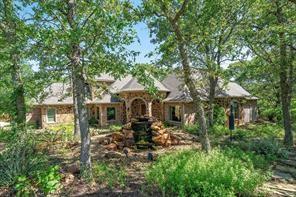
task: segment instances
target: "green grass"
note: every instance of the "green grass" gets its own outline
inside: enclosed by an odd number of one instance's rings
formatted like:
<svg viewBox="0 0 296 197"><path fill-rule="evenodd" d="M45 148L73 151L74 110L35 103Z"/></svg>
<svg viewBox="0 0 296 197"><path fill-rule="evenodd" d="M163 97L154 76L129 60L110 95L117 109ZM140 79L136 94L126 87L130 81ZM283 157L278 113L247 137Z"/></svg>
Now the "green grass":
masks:
<svg viewBox="0 0 296 197"><path fill-rule="evenodd" d="M122 188L125 187L126 183L126 178L127 174L124 168L110 164L102 163L96 163L94 164L93 165L93 171L94 181L100 184L105 184L110 188L118 187L118 186Z"/></svg>
<svg viewBox="0 0 296 197"><path fill-rule="evenodd" d="M239 153L227 151L214 150L209 154L198 151L190 150L192 151L182 151L163 156L153 165L149 169L146 175L147 180L149 184L157 186L165 195L170 196L228 196L253 195L256 188L262 184L266 177L253 168L253 164L250 159L244 160L235 156Z"/></svg>

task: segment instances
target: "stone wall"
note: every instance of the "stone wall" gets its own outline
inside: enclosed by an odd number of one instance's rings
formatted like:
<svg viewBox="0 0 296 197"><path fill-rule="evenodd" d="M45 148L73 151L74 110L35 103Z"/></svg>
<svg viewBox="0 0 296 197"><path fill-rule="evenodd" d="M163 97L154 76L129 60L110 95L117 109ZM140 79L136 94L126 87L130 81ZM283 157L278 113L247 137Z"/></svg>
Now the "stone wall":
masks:
<svg viewBox="0 0 296 197"><path fill-rule="evenodd" d="M26 117L26 121L30 124L34 125L37 128L41 128L42 124L41 119L41 107L37 107L33 108L30 112L27 113Z"/></svg>
<svg viewBox="0 0 296 197"><path fill-rule="evenodd" d="M121 104L99 104L100 112L100 126L104 127L113 124L121 124L122 122L122 105L124 104L119 103ZM116 111L115 120L108 121L107 118L107 108L110 107L114 107Z"/></svg>
<svg viewBox="0 0 296 197"><path fill-rule="evenodd" d="M73 123L74 119L73 108L71 105L55 105L53 106L44 106L41 108L41 112L42 128L45 128L49 126L57 125L63 123ZM53 123L49 123L47 120L47 109L50 109L48 108L52 108L56 110L56 121Z"/></svg>
<svg viewBox="0 0 296 197"><path fill-rule="evenodd" d="M184 123L184 107L183 103L179 102L168 102L163 104L164 110L163 108L164 112L164 120L170 124L175 125L180 125ZM170 120L169 107L172 106L176 106L176 105L181 107L181 122L174 121Z"/></svg>
<svg viewBox="0 0 296 197"><path fill-rule="evenodd" d="M152 101L152 116L158 119L159 120L163 120L163 115L162 104L160 100L156 99Z"/></svg>

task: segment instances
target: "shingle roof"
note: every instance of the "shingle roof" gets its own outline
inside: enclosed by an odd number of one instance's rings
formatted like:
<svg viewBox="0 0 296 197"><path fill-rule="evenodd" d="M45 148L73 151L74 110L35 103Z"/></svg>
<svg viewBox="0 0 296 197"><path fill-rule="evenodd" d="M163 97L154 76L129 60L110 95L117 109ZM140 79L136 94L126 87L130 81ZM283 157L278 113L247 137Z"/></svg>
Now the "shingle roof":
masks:
<svg viewBox="0 0 296 197"><path fill-rule="evenodd" d="M162 82L170 91L170 92L168 96L164 101L192 101L192 99L189 94L189 92L187 88L184 84L182 78L173 73L170 73ZM256 99L258 98L253 96L238 84L234 82L230 82L228 83L224 86L220 80L218 91L217 89L216 97L218 98L233 97L244 97L248 99ZM203 94L202 100L207 100L208 90L204 89L198 91Z"/></svg>
<svg viewBox="0 0 296 197"><path fill-rule="evenodd" d="M104 92L98 97L92 100L87 100L87 103L115 103L121 101L116 95L117 93L129 91L144 91L146 87L139 83L138 80L130 75L128 75L120 79L115 80L109 88L109 90ZM183 80L174 73L170 74L161 82L154 78L154 84L158 89L160 91L169 92L168 96L163 101L175 101L188 102L192 101L187 88L182 81ZM52 83L49 87L45 89L44 93L40 96L39 100L35 102L35 104L44 105L52 105L69 104L73 104L72 89L69 84L61 83ZM253 96L238 84L233 82L229 82L229 83L222 87L222 83L219 83L221 87L218 88L216 98L234 97L244 97L251 100L258 99ZM201 99L206 100L207 98L207 89L198 91L204 95ZM199 74L195 76L199 79L202 75ZM111 79L111 77L107 78L106 79L106 75L103 81L107 79Z"/></svg>
<svg viewBox="0 0 296 197"><path fill-rule="evenodd" d="M73 104L73 100L71 92L72 90L69 84L63 83L54 83L52 84L44 90L44 91L40 96L36 102L35 100L35 104L51 105L66 104Z"/></svg>
<svg viewBox="0 0 296 197"><path fill-rule="evenodd" d="M100 75L95 77L95 79L96 81L113 82L115 81L115 79L112 75L105 73L104 73L100 74Z"/></svg>
<svg viewBox="0 0 296 197"><path fill-rule="evenodd" d="M122 84L120 88L117 89L117 92L136 91L145 91L145 86L140 83L139 82L136 78L131 76L132 75L128 75L125 79L119 81L117 84L121 83ZM154 81L154 86L159 90L157 91L161 91L168 92L169 91L162 83L153 77L150 78ZM118 85L117 86L118 88Z"/></svg>

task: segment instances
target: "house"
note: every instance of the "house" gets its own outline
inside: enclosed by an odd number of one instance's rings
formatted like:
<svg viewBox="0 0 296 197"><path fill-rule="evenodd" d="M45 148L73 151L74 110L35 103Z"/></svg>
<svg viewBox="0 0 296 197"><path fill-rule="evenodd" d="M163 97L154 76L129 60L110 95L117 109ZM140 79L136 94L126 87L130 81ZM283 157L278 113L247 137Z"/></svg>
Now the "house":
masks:
<svg viewBox="0 0 296 197"><path fill-rule="evenodd" d="M174 125L193 124L195 120L195 115L191 98L187 89L180 77L171 72L164 80L160 81L152 77L154 84L158 91L159 95L156 99L147 92L144 86L139 83L137 79L130 75L128 75L120 79L116 79L108 74L104 74L96 78L96 85L92 85L90 99L86 101L89 112L89 118L100 126L104 127L114 123L119 124L128 122L135 118L143 116L151 116ZM27 121L36 124L42 128L61 123L70 123L74 120L72 90L70 84L54 83L45 90L45 94L42 99L34 103L32 111L27 115ZM223 107L226 114L229 115L230 105L233 105L234 113L237 124L244 124L256 120L257 116L257 98L253 96L239 85L233 82L229 82L217 91L215 102ZM207 91L203 90L204 95L203 100L207 103Z"/></svg>

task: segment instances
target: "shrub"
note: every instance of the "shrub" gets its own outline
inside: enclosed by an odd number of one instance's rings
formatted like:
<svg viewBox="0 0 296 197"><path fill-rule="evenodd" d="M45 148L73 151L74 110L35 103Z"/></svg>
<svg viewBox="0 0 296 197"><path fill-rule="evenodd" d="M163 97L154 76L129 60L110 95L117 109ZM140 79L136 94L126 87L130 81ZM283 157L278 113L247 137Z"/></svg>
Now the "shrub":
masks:
<svg viewBox="0 0 296 197"><path fill-rule="evenodd" d="M228 135L230 131L229 130L228 128L223 125L213 125L213 126L210 130L210 134L211 134L218 137L219 136Z"/></svg>
<svg viewBox="0 0 296 197"><path fill-rule="evenodd" d="M186 124L183 126L183 130L186 132L193 134L198 134L199 132L199 126L196 122L196 124Z"/></svg>
<svg viewBox="0 0 296 197"><path fill-rule="evenodd" d="M33 196L34 192L34 189L31 182L30 181L26 176L20 176L16 178L18 179L17 180L15 184L16 196Z"/></svg>
<svg viewBox="0 0 296 197"><path fill-rule="evenodd" d="M30 176L35 171L44 168L47 161L47 158L43 155L37 152L35 148L35 142L30 134L24 131L20 131L14 136L16 141L7 144L7 149L0 154L0 186L9 186L16 182L19 176Z"/></svg>
<svg viewBox="0 0 296 197"><path fill-rule="evenodd" d="M224 108L218 105L215 105L214 108L214 125L224 125L226 120L226 116Z"/></svg>
<svg viewBox="0 0 296 197"><path fill-rule="evenodd" d="M270 137L279 138L283 138L284 134L284 131L282 127L276 124L270 123L267 123L263 124L249 124L249 125L237 128L234 132L234 137L238 138L236 139L241 139L258 137L262 137L266 138Z"/></svg>
<svg viewBox="0 0 296 197"><path fill-rule="evenodd" d="M255 139L251 141L250 141L248 149L251 151L255 152L257 154L263 155L272 160L276 159L278 157L285 157L285 153L282 148L282 147L279 143L275 138L265 138L261 139Z"/></svg>
<svg viewBox="0 0 296 197"><path fill-rule="evenodd" d="M95 181L101 184L104 183L109 187L112 188L115 186L117 186L124 187L126 182L126 171L121 167L117 167L113 165L109 165L104 163L97 163L93 165L93 174Z"/></svg>
<svg viewBox="0 0 296 197"><path fill-rule="evenodd" d="M243 151L242 149L234 147L225 147L223 151L225 155L232 158L236 158L242 161L248 166L254 166L255 169L259 169L265 171L263 172L268 172L269 168L271 164L271 160L270 160L263 155L259 155L254 153L255 152L247 151L249 150Z"/></svg>
<svg viewBox="0 0 296 197"><path fill-rule="evenodd" d="M16 130L14 136L14 141L9 142L6 149L0 155L0 187L3 186L13 188L16 190L16 195L21 196L29 196L37 190L36 186L44 193L53 192L56 188L56 182L58 175L57 167L50 167L49 162L47 157L45 153L39 152L36 148L36 141L38 141L35 134L31 131L21 130Z"/></svg>
<svg viewBox="0 0 296 197"><path fill-rule="evenodd" d="M247 195L254 192L255 188L263 182L264 177L255 171L251 163L245 163L239 159L230 157L222 151L214 150L210 154L202 153L204 152L188 151L182 151L161 157L147 172L146 177L149 184L155 184L165 193L170 195L187 196L226 196Z"/></svg>
<svg viewBox="0 0 296 197"><path fill-rule="evenodd" d="M44 170L37 171L36 175L37 183L40 188L43 192L43 193L47 194L55 191L60 185L61 176L59 172L59 166L55 165L57 166L51 166L48 168Z"/></svg>
<svg viewBox="0 0 296 197"><path fill-rule="evenodd" d="M99 125L98 124L98 120L94 117L92 116L89 120L89 125L94 127L95 126Z"/></svg>
<svg viewBox="0 0 296 197"><path fill-rule="evenodd" d="M118 124L113 124L109 126L110 131L113 132L117 132L121 131L122 127L122 125Z"/></svg>

